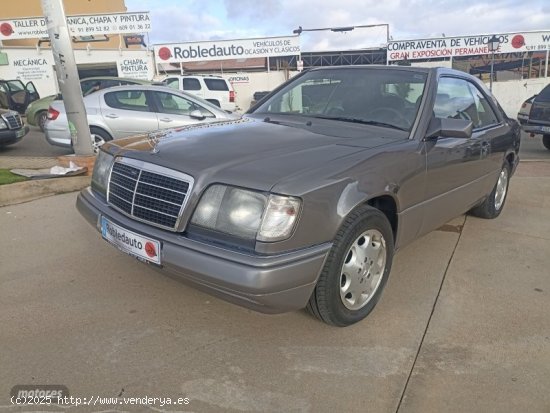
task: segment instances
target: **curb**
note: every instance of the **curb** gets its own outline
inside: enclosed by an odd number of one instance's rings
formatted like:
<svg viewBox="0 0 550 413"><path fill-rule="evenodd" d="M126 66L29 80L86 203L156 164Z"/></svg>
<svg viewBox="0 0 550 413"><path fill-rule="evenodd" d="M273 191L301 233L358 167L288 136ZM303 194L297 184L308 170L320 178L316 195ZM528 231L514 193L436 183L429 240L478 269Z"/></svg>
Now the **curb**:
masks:
<svg viewBox="0 0 550 413"><path fill-rule="evenodd" d="M0 207L17 204L34 200L39 198L71 192L78 191L90 185L91 181L91 176L77 176L75 177L68 177L34 180L27 181L4 185L0 185Z"/></svg>

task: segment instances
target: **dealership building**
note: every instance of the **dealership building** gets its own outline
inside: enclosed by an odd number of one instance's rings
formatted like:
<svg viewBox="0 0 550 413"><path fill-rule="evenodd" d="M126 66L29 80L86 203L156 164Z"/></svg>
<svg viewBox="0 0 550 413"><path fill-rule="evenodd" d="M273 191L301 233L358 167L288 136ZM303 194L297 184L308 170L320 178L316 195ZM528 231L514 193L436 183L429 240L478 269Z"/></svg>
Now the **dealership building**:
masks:
<svg viewBox="0 0 550 413"><path fill-rule="evenodd" d="M493 79L493 91L509 115L514 117L521 102L540 91L547 83L549 74L550 31L497 33L423 39L391 40L383 47L352 50L309 52L301 50L299 35L251 39L185 42L150 45L148 39L152 24L148 12L128 12L123 0L96 0L92 1L64 0L79 76L114 76L147 79L160 79L169 74L213 74L225 77L232 83L236 93L238 106L243 112L250 106L255 92L269 91L300 71L311 67L380 64L451 67L471 74L488 83L492 73ZM21 2L7 2L2 6L5 19L0 20L0 78L33 82L40 95L45 96L59 92L54 61L39 0ZM494 52L489 49L489 39L498 38L498 46Z"/></svg>
<svg viewBox="0 0 550 413"><path fill-rule="evenodd" d="M154 76L153 56L146 43L147 34L152 29L148 12L127 12L124 0L96 0L92 1L66 0L64 1L79 77L102 76L114 76L150 79ZM20 79L24 83L33 82L40 95L44 96L54 94L59 90L55 73L55 65L40 0L29 0L22 2L11 1L2 3L2 15L7 17L0 20L0 79Z"/></svg>

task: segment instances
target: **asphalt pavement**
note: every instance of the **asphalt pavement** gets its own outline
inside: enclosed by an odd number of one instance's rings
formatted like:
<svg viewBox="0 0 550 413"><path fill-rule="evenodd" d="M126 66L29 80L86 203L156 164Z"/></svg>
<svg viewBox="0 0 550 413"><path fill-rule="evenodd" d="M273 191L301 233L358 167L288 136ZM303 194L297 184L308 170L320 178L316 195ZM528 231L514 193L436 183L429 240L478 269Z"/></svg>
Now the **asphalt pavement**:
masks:
<svg viewBox="0 0 550 413"><path fill-rule="evenodd" d="M5 156L18 157L35 157L39 156L48 157L53 157L71 154L73 153L72 149L59 147L51 145L46 141L44 134L39 128L33 127L31 126L28 134L19 142L15 144L3 147L0 147L0 158Z"/></svg>
<svg viewBox="0 0 550 413"><path fill-rule="evenodd" d="M9 403L10 388L18 384L59 384L67 386L71 395L85 400L112 397L122 404L126 397L188 397L189 405L142 406L116 405L36 407L25 411L44 411L265 412L550 412L550 277L550 162L523 162L511 182L509 199L501 216L494 221L462 216L410 245L397 254L389 281L378 307L365 321L344 329L326 326L301 311L272 316L256 313L213 298L160 273L111 247L75 210L75 192L0 209L0 367L0 407L4 412L21 411Z"/></svg>

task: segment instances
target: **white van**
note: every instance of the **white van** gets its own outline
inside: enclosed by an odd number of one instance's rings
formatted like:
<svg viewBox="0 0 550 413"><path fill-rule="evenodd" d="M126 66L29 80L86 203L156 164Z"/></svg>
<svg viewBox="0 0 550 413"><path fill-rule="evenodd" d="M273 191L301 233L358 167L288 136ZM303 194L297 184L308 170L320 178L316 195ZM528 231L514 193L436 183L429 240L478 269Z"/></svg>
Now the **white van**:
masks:
<svg viewBox="0 0 550 413"><path fill-rule="evenodd" d="M184 91L198 96L220 107L224 110L231 112L236 111L235 93L231 83L222 77L213 75L171 75L164 79L163 83L170 87Z"/></svg>

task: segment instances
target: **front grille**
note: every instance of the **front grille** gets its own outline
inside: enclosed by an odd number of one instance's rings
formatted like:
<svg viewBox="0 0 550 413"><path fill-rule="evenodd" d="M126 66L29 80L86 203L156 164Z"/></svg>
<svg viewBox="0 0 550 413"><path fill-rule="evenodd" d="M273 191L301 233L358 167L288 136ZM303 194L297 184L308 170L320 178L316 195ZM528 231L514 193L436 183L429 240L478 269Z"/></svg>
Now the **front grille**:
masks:
<svg viewBox="0 0 550 413"><path fill-rule="evenodd" d="M3 118L6 122L10 130L11 129L18 129L22 127L23 123L21 118L19 114L5 114L7 115L3 115Z"/></svg>
<svg viewBox="0 0 550 413"><path fill-rule="evenodd" d="M125 158L119 158L114 164L111 172L109 185L108 200L111 205L122 212L138 220L175 231L193 181L193 178L185 174L152 164Z"/></svg>

